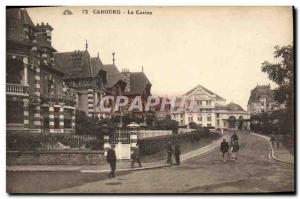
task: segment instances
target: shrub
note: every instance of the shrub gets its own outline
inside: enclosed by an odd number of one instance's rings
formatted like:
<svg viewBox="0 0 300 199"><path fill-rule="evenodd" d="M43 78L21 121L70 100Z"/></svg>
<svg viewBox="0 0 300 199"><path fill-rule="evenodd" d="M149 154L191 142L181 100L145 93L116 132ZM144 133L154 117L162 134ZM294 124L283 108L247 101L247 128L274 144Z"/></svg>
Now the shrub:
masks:
<svg viewBox="0 0 300 199"><path fill-rule="evenodd" d="M166 118L162 120L158 121L158 125L156 125L160 128L158 129L167 130L172 130L173 133L177 134L179 126L178 122L176 120L172 120L170 117L166 116Z"/></svg>
<svg viewBox="0 0 300 199"><path fill-rule="evenodd" d="M220 135L213 133L209 133L208 129L203 128L189 133L179 134L177 134L162 136L147 138L139 140L138 140L140 148L140 151L141 155L151 155L161 151L165 149L166 146L169 141L174 141L179 144L185 142L194 142L198 141L202 138L206 138L212 136L212 138L215 138Z"/></svg>

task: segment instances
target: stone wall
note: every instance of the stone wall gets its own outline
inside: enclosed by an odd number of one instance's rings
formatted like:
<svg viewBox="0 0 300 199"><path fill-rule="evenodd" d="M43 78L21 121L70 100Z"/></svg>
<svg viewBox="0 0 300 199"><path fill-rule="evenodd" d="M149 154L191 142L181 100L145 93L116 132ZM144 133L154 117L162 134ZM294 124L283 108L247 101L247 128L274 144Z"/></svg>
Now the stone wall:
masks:
<svg viewBox="0 0 300 199"><path fill-rule="evenodd" d="M41 151L33 152L35 151L28 152L8 151L6 159L7 161L7 165L95 165L99 164L104 161L105 161L104 156L104 151Z"/></svg>

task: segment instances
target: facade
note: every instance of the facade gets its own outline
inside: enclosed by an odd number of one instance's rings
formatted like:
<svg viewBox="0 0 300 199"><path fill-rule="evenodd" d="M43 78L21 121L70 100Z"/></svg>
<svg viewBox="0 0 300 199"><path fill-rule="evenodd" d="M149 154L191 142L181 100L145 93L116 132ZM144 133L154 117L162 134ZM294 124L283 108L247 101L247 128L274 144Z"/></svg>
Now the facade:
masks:
<svg viewBox="0 0 300 199"><path fill-rule="evenodd" d="M6 87L7 109L7 131L25 131L37 133L54 133L75 132L75 99L68 90L64 82L64 78L65 74L59 66L55 64L53 55L56 50L51 46L51 33L53 29L49 24L34 25L27 12L26 9L7 9L7 46Z"/></svg>
<svg viewBox="0 0 300 199"><path fill-rule="evenodd" d="M272 111L280 109L285 108L284 105L281 105L277 103L274 99L274 91L272 90L271 89L270 85L258 85L252 90L248 101L247 110L250 114L259 114L265 112Z"/></svg>
<svg viewBox="0 0 300 199"><path fill-rule="evenodd" d="M82 51L77 50L70 52L54 53L55 63L60 66L61 66L66 74L64 78L66 85L70 88L76 99L76 109L83 111L90 117L97 116L96 108L99 104L100 100L106 93L107 86L109 85L110 81L108 81L108 72L104 68L100 59L99 56L95 57L91 57L89 53L87 48Z"/></svg>
<svg viewBox="0 0 300 199"><path fill-rule="evenodd" d="M223 98L204 87L199 85L194 88L183 95L186 99L184 109L185 110L179 111L175 109L172 115L175 120L179 122L179 125L187 125L192 122L195 122L198 126L202 127L206 127L220 129L248 129L249 123L250 115L237 104L233 103L226 104L226 100ZM200 107L194 110L188 110L194 98L194 107Z"/></svg>
<svg viewBox="0 0 300 199"><path fill-rule="evenodd" d="M111 96L124 95L132 98L136 96L141 96L145 100L151 93L151 83L143 72L133 72L126 71L120 72L115 64L115 60L113 56L113 64L103 64L99 56L92 57L88 51L88 43L85 50L76 50L72 52L58 52L51 46L51 35L53 28L48 24L33 24L32 20L25 9L7 9L7 63L6 82L7 110L7 131L25 131L41 133L58 133L75 132L75 110L83 111L90 117L105 118L120 112L104 113L99 109L101 99L107 95ZM114 109L114 100L110 100L105 106L110 106Z"/></svg>

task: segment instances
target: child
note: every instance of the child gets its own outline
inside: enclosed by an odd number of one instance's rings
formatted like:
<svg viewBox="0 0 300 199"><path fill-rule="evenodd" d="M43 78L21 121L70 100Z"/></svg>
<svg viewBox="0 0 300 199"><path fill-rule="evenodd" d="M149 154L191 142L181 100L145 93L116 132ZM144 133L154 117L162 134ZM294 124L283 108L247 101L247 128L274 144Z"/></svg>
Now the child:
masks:
<svg viewBox="0 0 300 199"><path fill-rule="evenodd" d="M225 140L227 139L223 139L223 141L222 141L220 150L222 151L223 157L223 161L226 162L225 158L225 154L228 153L228 158L229 156L229 146L227 141Z"/></svg>

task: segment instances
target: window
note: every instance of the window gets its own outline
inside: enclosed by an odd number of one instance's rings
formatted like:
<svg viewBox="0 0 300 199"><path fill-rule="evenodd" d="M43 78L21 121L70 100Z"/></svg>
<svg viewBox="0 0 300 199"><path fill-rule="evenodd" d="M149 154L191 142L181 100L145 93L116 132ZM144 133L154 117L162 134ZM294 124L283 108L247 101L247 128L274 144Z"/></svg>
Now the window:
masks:
<svg viewBox="0 0 300 199"><path fill-rule="evenodd" d="M211 105L211 101L208 101L207 99L206 103L207 105Z"/></svg>
<svg viewBox="0 0 300 199"><path fill-rule="evenodd" d="M199 122L202 121L202 116L200 115L198 115L198 120Z"/></svg>
<svg viewBox="0 0 300 199"><path fill-rule="evenodd" d="M59 118L54 118L54 129L59 129Z"/></svg>
<svg viewBox="0 0 300 199"><path fill-rule="evenodd" d="M226 121L224 121L224 126L226 126Z"/></svg>
<svg viewBox="0 0 300 199"><path fill-rule="evenodd" d="M66 109L65 107L64 112L64 128L72 128L72 123L71 125L72 121L72 111L74 110L70 109Z"/></svg>
<svg viewBox="0 0 300 199"><path fill-rule="evenodd" d="M207 117L207 121L211 121L212 120L211 115L208 115Z"/></svg>
<svg viewBox="0 0 300 199"><path fill-rule="evenodd" d="M217 124L219 127L220 123L219 118L217 121Z"/></svg>
<svg viewBox="0 0 300 199"><path fill-rule="evenodd" d="M6 115L7 119L7 123L24 123L23 106L23 102L21 101L7 101L7 113Z"/></svg>
<svg viewBox="0 0 300 199"><path fill-rule="evenodd" d="M191 114L188 118L189 123L190 122L193 122L193 116Z"/></svg>
<svg viewBox="0 0 300 199"><path fill-rule="evenodd" d="M219 113L217 113L216 116L217 117L219 118Z"/></svg>
<svg viewBox="0 0 300 199"><path fill-rule="evenodd" d="M209 122L207 125L207 127L211 127L212 126Z"/></svg>

